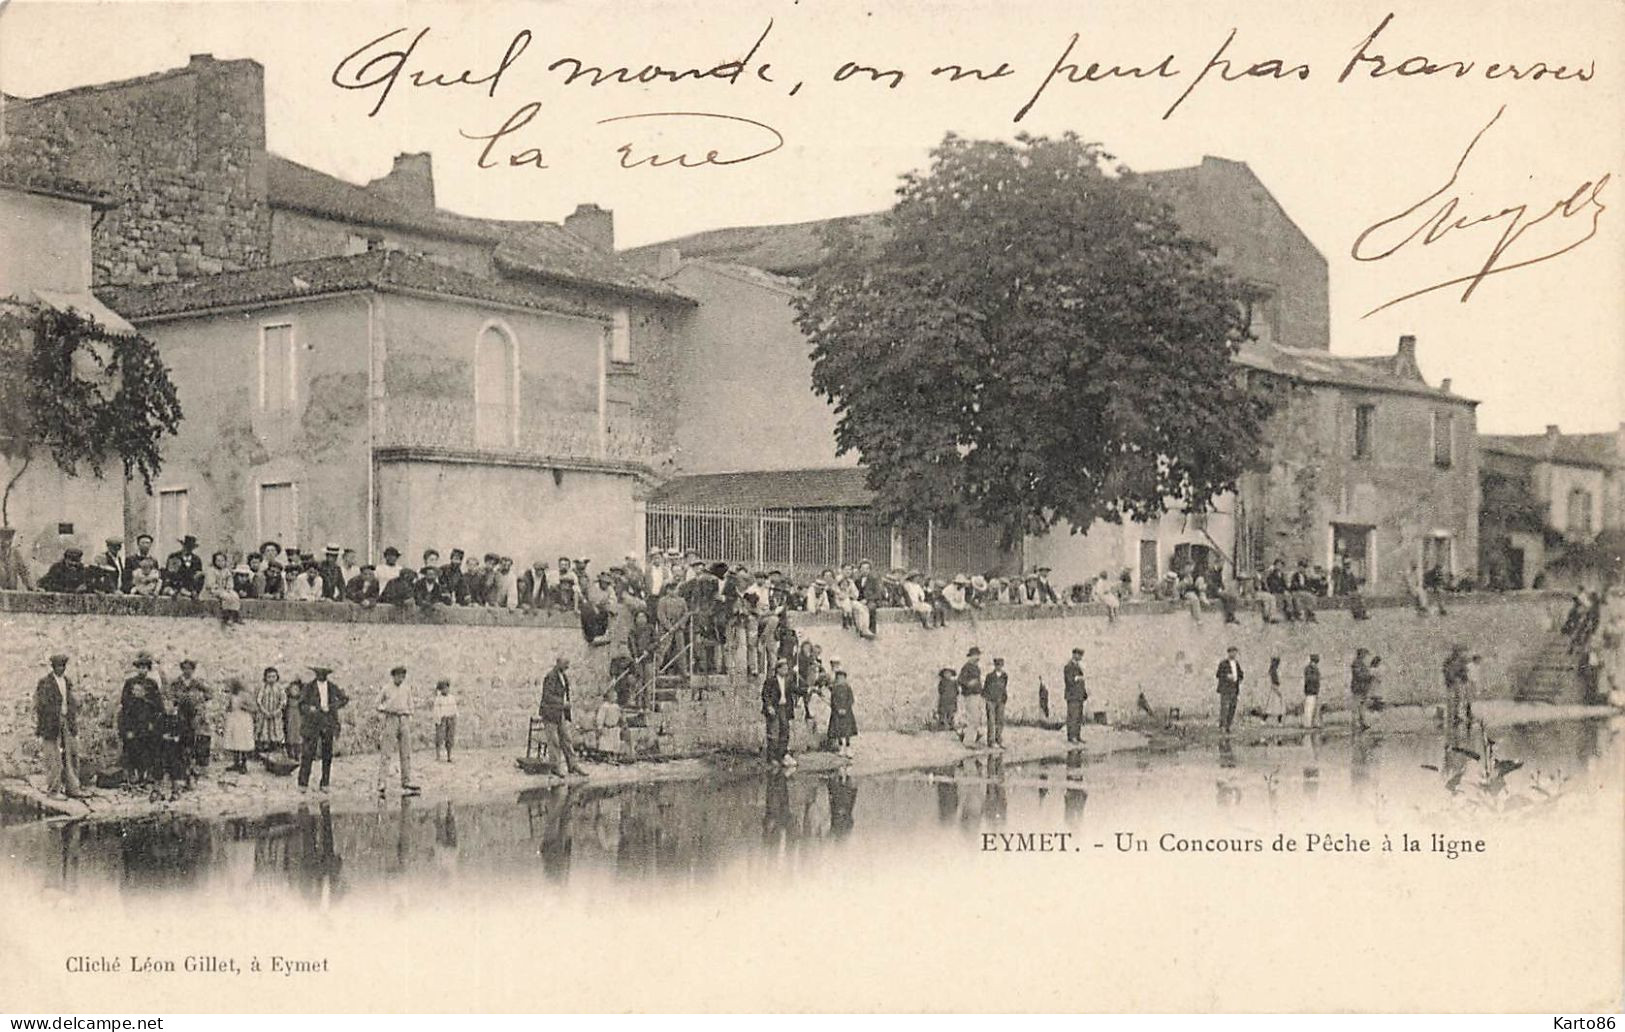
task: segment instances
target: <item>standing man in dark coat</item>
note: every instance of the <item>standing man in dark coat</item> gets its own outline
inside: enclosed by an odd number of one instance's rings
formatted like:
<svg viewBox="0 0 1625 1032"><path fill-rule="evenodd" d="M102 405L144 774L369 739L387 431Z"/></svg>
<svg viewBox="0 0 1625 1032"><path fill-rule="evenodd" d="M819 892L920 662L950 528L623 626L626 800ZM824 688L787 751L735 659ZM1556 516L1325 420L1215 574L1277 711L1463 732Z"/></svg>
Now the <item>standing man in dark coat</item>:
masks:
<svg viewBox="0 0 1625 1032"><path fill-rule="evenodd" d="M153 665L153 657L143 649L134 659L135 673L124 682L116 726L122 743L124 766L127 780L144 784L155 772L158 725L163 712L163 704L158 683L149 675Z"/></svg>
<svg viewBox="0 0 1625 1032"><path fill-rule="evenodd" d="M331 667L312 665L314 678L303 686L298 704L302 723L302 751L298 779L301 791L308 791L312 763L319 751L322 765L319 789L325 793L329 788L334 744L340 729L339 711L350 701L344 691L328 679Z"/></svg>
<svg viewBox="0 0 1625 1032"><path fill-rule="evenodd" d="M1239 652L1236 647L1232 646L1227 649L1226 658L1220 662L1216 672L1217 690L1220 700L1219 728L1226 733L1230 732L1244 674L1238 658Z"/></svg>
<svg viewBox="0 0 1625 1032"><path fill-rule="evenodd" d="M1064 696L1067 709L1066 729L1068 742L1075 743L1081 742L1081 729L1084 722L1085 704L1088 698L1084 674L1081 663L1085 652L1082 648L1073 648L1070 660L1063 669Z"/></svg>
<svg viewBox="0 0 1625 1032"><path fill-rule="evenodd" d="M997 749L1003 749L1002 733L1004 722L1004 711L1008 696L1008 674L1004 666L1004 659L996 656L993 661L994 667L986 676L983 685L983 697L986 707L988 745Z"/></svg>
<svg viewBox="0 0 1625 1032"><path fill-rule="evenodd" d="M762 706L761 710L765 725L764 734L765 757L771 762L776 762L788 767L796 764L794 757L789 754L789 723L793 715L794 703L794 687L791 677L789 660L782 657L776 660L774 670L763 682L761 694Z"/></svg>
<svg viewBox="0 0 1625 1032"><path fill-rule="evenodd" d="M35 692L36 737L41 741L41 756L46 768L48 793L54 798L63 796L78 797L82 794L77 771L77 717L80 706L78 695L66 673L68 658L64 653L50 656L50 671L38 681Z"/></svg>
<svg viewBox="0 0 1625 1032"><path fill-rule="evenodd" d="M571 722L570 681L568 675L570 660L564 656L558 656L553 667L544 678L539 713L547 727L554 750L554 774L562 778L567 774L585 776L575 757L567 725Z"/></svg>

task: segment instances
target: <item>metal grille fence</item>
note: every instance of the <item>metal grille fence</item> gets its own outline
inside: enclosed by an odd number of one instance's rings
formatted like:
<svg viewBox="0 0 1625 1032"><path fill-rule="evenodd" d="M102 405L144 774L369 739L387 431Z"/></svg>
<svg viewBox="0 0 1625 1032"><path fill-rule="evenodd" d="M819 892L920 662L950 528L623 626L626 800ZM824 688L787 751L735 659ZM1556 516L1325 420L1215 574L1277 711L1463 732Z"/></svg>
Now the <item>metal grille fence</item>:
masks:
<svg viewBox="0 0 1625 1032"><path fill-rule="evenodd" d="M1000 550L997 531L981 528L944 528L927 525L903 529L894 539L893 528L869 509L745 509L655 504L646 509L646 535L649 548L693 550L708 562L742 563L753 569L779 569L798 579L808 579L823 570L868 560L882 569L898 566L917 569L934 576L981 572L1013 572L1021 567L1019 554Z"/></svg>

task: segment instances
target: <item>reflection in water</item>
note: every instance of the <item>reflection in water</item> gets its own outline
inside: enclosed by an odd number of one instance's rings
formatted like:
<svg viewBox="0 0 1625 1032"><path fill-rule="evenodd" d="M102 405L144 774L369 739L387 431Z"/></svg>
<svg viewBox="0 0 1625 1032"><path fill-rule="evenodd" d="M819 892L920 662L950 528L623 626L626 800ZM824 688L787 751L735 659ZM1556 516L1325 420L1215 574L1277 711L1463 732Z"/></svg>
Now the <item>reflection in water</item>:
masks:
<svg viewBox="0 0 1625 1032"><path fill-rule="evenodd" d="M698 782L548 786L525 792L513 802L466 806L407 799L364 813L334 813L328 805L263 818L214 820L173 817L89 824L39 822L0 828L0 877L25 879L44 893L112 891L128 896L186 893L219 900L294 898L322 908L354 896L422 900L450 891L488 895L507 883L544 882L587 892L605 876L628 881L725 877L758 863L795 863L798 871L851 867L835 850L886 855L898 851L964 850L984 828L1043 829L1063 820L1088 835L1156 815L1278 825L1371 809L1386 799L1445 813L1499 813L1564 791L1564 778L1588 792L1618 772L1621 722L1590 722L1495 729L1496 739L1476 741L1466 732L1409 735L1304 735L1290 740L1087 757L1081 752L1021 764L986 755L969 756L941 775L855 778L845 772L786 776L782 773Z"/></svg>
<svg viewBox="0 0 1625 1032"><path fill-rule="evenodd" d="M940 779L935 782L938 808L938 818L940 823L949 824L957 822L959 810L959 787L958 782L947 779Z"/></svg>
<svg viewBox="0 0 1625 1032"><path fill-rule="evenodd" d="M1086 789L1069 787L1065 790L1064 801L1064 813L1067 823L1071 824L1078 823L1083 818L1088 799L1088 793Z"/></svg>
<svg viewBox="0 0 1625 1032"><path fill-rule="evenodd" d="M323 802L316 816L312 816L306 807L301 807L298 815L299 835L301 847L297 872L305 897L325 909L342 894L341 874L343 862L336 850L331 806Z"/></svg>
<svg viewBox="0 0 1625 1032"><path fill-rule="evenodd" d="M849 775L841 772L826 779L826 784L829 801L830 828L833 835L838 838L844 838L853 831L855 819L855 809L858 792L857 785Z"/></svg>
<svg viewBox="0 0 1625 1032"><path fill-rule="evenodd" d="M1368 791L1372 778L1373 762L1379 741L1378 736L1369 732L1351 734L1350 739L1349 770L1351 791L1356 800L1363 802L1369 799Z"/></svg>

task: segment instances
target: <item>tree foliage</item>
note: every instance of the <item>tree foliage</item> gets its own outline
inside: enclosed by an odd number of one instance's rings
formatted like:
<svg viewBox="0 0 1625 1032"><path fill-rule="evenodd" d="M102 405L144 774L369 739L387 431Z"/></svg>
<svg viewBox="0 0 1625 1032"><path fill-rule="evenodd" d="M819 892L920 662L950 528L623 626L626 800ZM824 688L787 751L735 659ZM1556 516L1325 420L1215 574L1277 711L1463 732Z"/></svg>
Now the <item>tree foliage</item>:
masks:
<svg viewBox="0 0 1625 1032"><path fill-rule="evenodd" d="M1257 454L1270 403L1238 379L1230 359L1247 335L1247 312L1256 294L1219 266L1210 247L1183 234L1170 208L1128 169L1107 170L1111 155L1071 133L1057 139L1021 136L1013 143L969 140L950 134L933 152L929 171L905 175L878 239L862 240L839 224L826 232L827 260L805 281L797 300L798 324L813 344L814 387L836 407L838 448L861 456L879 507L896 520L976 521L1003 529L1007 542L1065 519L1078 531L1094 520L1155 519L1172 503L1206 512Z"/></svg>
<svg viewBox="0 0 1625 1032"><path fill-rule="evenodd" d="M0 454L23 463L7 484L0 510L0 522L10 523L5 507L14 486L33 458L43 450L65 474L77 475L82 467L101 478L109 461L120 460L126 480L139 476L147 490L162 466L161 441L175 433L182 417L175 388L154 344L140 335L111 330L89 316L42 305L26 305L14 298L0 301Z"/></svg>

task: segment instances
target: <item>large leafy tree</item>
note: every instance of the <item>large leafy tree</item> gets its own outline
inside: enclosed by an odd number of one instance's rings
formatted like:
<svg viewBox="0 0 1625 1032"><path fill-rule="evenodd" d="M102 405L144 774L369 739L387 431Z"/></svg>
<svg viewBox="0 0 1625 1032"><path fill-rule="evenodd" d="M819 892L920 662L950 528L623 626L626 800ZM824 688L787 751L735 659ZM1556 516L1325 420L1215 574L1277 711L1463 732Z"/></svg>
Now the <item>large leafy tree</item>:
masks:
<svg viewBox="0 0 1625 1032"><path fill-rule="evenodd" d="M0 526L9 526L9 500L14 488L35 458L44 453L65 473L76 476L82 468L101 478L109 461L121 462L126 479L140 476L148 491L161 466L160 443L177 430L182 415L174 386L154 344L140 335L115 331L78 312L25 304L14 298L0 301L0 453L18 464L0 496Z"/></svg>
<svg viewBox="0 0 1625 1032"><path fill-rule="evenodd" d="M934 149L928 171L906 174L880 232L861 238L839 223L825 233L826 259L805 282L797 300L798 324L813 344L814 385L837 409L837 447L861 455L881 509L898 520L974 521L1003 529L1006 543L1066 520L1079 531L1095 520L1152 519L1174 505L1205 512L1257 455L1270 402L1241 383L1230 360L1247 335L1247 314L1255 294L1218 264L1210 247L1183 234L1169 206L1096 144L1070 134L1057 139L1021 136L1013 142L969 140L950 134Z"/></svg>

